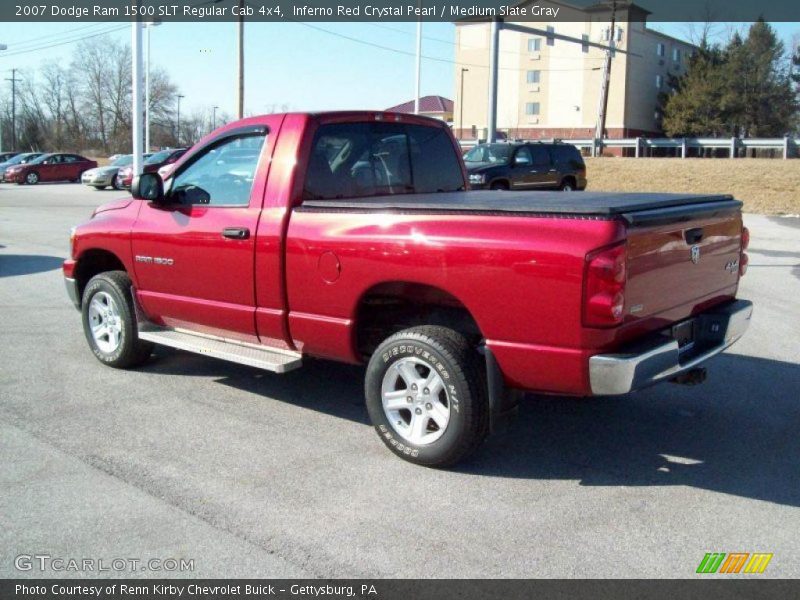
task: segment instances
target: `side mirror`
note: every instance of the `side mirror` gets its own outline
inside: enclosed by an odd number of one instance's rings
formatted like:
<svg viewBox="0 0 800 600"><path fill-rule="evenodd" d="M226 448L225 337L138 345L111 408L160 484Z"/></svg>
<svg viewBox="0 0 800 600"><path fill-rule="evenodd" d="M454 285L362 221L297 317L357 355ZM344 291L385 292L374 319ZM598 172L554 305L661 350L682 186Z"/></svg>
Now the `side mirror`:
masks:
<svg viewBox="0 0 800 600"><path fill-rule="evenodd" d="M157 204L163 204L165 199L164 194L163 182L160 176L156 173L144 173L133 178L131 186L131 193L134 198L150 201Z"/></svg>

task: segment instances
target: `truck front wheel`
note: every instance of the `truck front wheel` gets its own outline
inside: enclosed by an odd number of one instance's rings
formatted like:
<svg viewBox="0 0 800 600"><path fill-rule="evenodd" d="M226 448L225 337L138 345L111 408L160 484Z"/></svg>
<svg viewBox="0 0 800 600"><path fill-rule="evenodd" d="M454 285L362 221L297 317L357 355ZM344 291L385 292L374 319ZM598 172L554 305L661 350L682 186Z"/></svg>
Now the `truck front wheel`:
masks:
<svg viewBox="0 0 800 600"><path fill-rule="evenodd" d="M98 360L106 365L117 368L126 368L135 366L145 361L151 354L153 347L151 343L139 340L135 313L131 291L131 280L124 271L111 271L96 275L87 284L82 297L82 314L84 331L91 350Z"/></svg>
<svg viewBox="0 0 800 600"><path fill-rule="evenodd" d="M423 326L404 330L386 339L372 355L367 368L365 387L368 412L378 434L390 450L405 460L418 464L435 467L449 466L463 459L476 449L487 435L489 426L489 407L484 367L477 352L460 333L444 327Z"/></svg>

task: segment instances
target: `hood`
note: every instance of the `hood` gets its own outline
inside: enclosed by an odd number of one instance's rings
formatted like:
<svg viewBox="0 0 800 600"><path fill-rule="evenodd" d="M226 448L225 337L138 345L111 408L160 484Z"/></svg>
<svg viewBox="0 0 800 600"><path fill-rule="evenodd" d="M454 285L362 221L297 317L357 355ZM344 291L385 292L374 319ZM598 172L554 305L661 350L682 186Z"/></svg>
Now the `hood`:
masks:
<svg viewBox="0 0 800 600"><path fill-rule="evenodd" d="M98 173L109 174L118 172L121 167L117 166L112 166L108 165L110 166L96 167L88 172L94 173Z"/></svg>
<svg viewBox="0 0 800 600"><path fill-rule="evenodd" d="M507 167L509 163L496 163L483 162L479 163L465 163L468 173L472 174L475 173L484 173L494 169Z"/></svg>
<svg viewBox="0 0 800 600"><path fill-rule="evenodd" d="M133 202L133 198L125 198L114 201L98 206L95 210L92 215L93 217L98 214L104 212L123 209L129 206Z"/></svg>

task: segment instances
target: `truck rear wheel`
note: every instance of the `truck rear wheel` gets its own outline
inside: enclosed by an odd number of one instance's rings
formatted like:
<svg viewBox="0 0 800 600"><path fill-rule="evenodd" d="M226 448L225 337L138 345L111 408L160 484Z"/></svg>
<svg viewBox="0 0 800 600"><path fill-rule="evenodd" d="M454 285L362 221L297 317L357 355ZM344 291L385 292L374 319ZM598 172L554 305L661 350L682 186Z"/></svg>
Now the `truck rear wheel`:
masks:
<svg viewBox="0 0 800 600"><path fill-rule="evenodd" d="M376 350L368 363L365 386L367 409L378 434L390 450L405 460L418 464L435 467L449 466L463 459L475 450L489 433L489 406L484 367L477 352L460 333L444 327L434 326L420 326L402 331L388 338Z"/></svg>
<svg viewBox="0 0 800 600"><path fill-rule="evenodd" d="M117 368L128 368L143 363L151 355L153 344L139 340L135 313L131 291L131 280L124 271L110 271L95 276L87 284L83 294L81 307L84 331L91 350L98 360L106 365Z"/></svg>

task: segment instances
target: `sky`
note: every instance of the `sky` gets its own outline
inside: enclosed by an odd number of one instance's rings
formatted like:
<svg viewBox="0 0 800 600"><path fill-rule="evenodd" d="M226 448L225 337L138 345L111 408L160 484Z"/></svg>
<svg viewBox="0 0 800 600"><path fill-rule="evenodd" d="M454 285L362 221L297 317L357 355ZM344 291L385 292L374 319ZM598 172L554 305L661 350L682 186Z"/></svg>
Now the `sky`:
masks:
<svg viewBox="0 0 800 600"><path fill-rule="evenodd" d="M252 114L271 112L340 109L383 109L412 99L414 94L414 60L416 23L273 23L253 22L245 25L245 113ZM151 30L152 64L166 69L183 95L181 110L208 110L218 105L220 113L235 114L236 52L236 23L165 23ZM115 28L108 36L130 42L130 26L122 23L21 23L0 32L0 44L6 44L9 49L0 52L0 73L3 79L10 76L10 68L20 69L19 77L24 77L26 71L35 70L45 61L70 59L77 44L63 42ZM454 26L450 23L425 23L423 31L422 95L433 94L453 98L455 81L454 52ZM687 39L691 26L679 23L658 23L649 26L676 37ZM800 23L775 23L775 28L788 47L800 32ZM719 24L715 33L724 38L736 24ZM0 90L5 94L8 82L0 80Z"/></svg>

